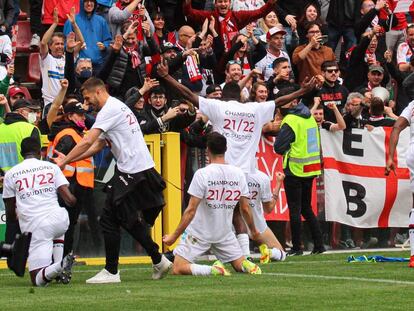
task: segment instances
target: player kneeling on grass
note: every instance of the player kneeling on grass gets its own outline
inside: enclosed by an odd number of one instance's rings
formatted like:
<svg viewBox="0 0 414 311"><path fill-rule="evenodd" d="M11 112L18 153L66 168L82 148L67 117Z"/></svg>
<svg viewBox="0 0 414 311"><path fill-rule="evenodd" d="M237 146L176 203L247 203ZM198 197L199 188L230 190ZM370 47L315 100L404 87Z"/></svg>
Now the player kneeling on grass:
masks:
<svg viewBox="0 0 414 311"><path fill-rule="evenodd" d="M188 206L183 215L180 223L174 233L163 236L163 242L171 246L182 233L181 241L174 251L175 258L172 273L186 275L229 275L223 264L229 262L237 272L244 272L252 274L261 274L260 267L245 259L236 237L232 229L233 210L239 201L241 211L246 223L250 230L252 238L256 239L258 233L255 227L248 204L249 192L243 171L236 167L225 163L225 154L227 147L226 137L214 131L207 138L208 155L211 163L206 167L196 171L188 191L191 196ZM195 259L210 250L218 259L212 266L195 264Z"/></svg>
<svg viewBox="0 0 414 311"><path fill-rule="evenodd" d="M260 263L265 264L270 262L270 260L283 261L286 259L286 254L282 246L272 231L267 225L264 215L264 211L267 214L271 212L275 205L279 195L280 188L284 178L284 174L280 172L276 172L276 186L272 194L271 187L271 183L269 177L264 173L256 169L256 171L252 174L247 174L247 181L250 193L250 205L255 226L259 233L256 241L259 245L259 249L261 253Z"/></svg>
<svg viewBox="0 0 414 311"><path fill-rule="evenodd" d="M3 197L6 208L6 218L12 220L18 219L21 230L27 232L32 232L29 250L28 264L32 283L37 286L44 286L59 275L62 283L68 284L70 280L69 276L74 259L73 255L69 254L62 260L64 236L69 224L69 218L66 209L59 206L57 195L57 191L69 206L75 205L76 199L70 192L68 187L69 183L57 165L40 160L40 145L37 139L30 137L23 139L21 145L21 151L24 161L7 171L4 178Z"/></svg>

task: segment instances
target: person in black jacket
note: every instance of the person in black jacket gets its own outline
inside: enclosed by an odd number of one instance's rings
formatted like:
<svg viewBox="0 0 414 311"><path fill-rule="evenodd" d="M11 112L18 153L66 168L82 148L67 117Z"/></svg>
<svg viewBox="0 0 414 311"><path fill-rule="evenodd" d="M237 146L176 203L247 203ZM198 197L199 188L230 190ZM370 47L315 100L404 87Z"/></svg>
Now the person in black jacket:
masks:
<svg viewBox="0 0 414 311"><path fill-rule="evenodd" d="M149 93L148 104L144 106L143 112L136 114L136 116L142 130L143 134L163 133L164 132L173 131L178 132L191 124L195 119L196 111L192 104L185 102L175 102L170 108L167 104L166 90L161 87L155 87Z"/></svg>
<svg viewBox="0 0 414 311"><path fill-rule="evenodd" d="M320 102L323 106L324 112L324 116L326 121L335 122L337 121L333 110L327 107L328 103L334 103L337 107L340 112L344 109L347 97L349 93L348 89L342 85L338 79L340 74L339 67L336 61L326 61L321 66L322 70L322 74L324 78L324 82L321 89L318 92L316 96L320 98Z"/></svg>
<svg viewBox="0 0 414 311"><path fill-rule="evenodd" d="M358 43L365 32L370 31L376 28L381 27L380 32L384 33L389 30L390 26L391 18L385 19L380 18L380 10L385 7L386 1L384 0L380 0L376 2L369 0L364 0L361 5L361 16L357 18L354 26L355 34ZM379 36L379 49L384 52L386 48L385 40L385 36ZM398 20L394 17L392 20L392 26L396 26L398 24Z"/></svg>
<svg viewBox="0 0 414 311"><path fill-rule="evenodd" d="M374 31L371 31L361 39L361 40L358 44L352 51L349 58L349 69L346 74L344 81L344 85L348 90L352 91L359 87L367 82L367 77L370 65L377 65L382 63L384 59L384 53L381 54L377 49L378 45L378 40L376 35ZM385 71L383 83L388 83L389 77L388 73Z"/></svg>
<svg viewBox="0 0 414 311"><path fill-rule="evenodd" d="M136 22L127 21L122 28L123 37L124 41L110 73L106 81L109 86L109 93L113 96L123 100L125 95L126 91L135 86L141 87L144 83L144 79L146 75L146 65L144 57L158 54L158 46L154 40L150 33L148 21L142 23L142 26L145 37L145 41L138 41L136 32L137 30L138 23Z"/></svg>

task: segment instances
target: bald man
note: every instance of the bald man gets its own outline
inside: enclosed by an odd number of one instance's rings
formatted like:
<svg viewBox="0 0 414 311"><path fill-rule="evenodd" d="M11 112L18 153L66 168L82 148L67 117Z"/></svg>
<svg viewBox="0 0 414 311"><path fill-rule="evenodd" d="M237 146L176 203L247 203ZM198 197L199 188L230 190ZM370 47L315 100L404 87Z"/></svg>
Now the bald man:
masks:
<svg viewBox="0 0 414 311"><path fill-rule="evenodd" d="M191 26L185 25L178 30L178 39L176 45L178 47L183 51L188 48L192 48L190 47L192 46L188 47L187 46L189 39L195 35L195 31L194 30Z"/></svg>

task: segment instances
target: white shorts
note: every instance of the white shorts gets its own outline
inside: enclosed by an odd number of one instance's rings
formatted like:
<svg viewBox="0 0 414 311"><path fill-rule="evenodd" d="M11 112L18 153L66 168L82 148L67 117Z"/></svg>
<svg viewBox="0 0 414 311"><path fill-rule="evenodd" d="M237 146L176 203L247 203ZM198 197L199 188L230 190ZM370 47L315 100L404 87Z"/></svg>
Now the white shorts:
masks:
<svg viewBox="0 0 414 311"><path fill-rule="evenodd" d="M241 249L234 233L229 234L228 238L222 242L216 243L212 243L204 241L189 234L185 231L182 235L179 245L174 249L174 254L182 257L188 261L194 263L198 257L203 255L210 250L220 261L224 263L231 262L240 258L243 256Z"/></svg>
<svg viewBox="0 0 414 311"><path fill-rule="evenodd" d="M69 219L68 214L65 208L56 208L53 212L49 213L47 217L40 219L37 227L32 233L32 237L30 245L28 261L29 271L31 271L48 266L52 263L53 245L53 239L64 239L64 235L68 228L69 224Z"/></svg>

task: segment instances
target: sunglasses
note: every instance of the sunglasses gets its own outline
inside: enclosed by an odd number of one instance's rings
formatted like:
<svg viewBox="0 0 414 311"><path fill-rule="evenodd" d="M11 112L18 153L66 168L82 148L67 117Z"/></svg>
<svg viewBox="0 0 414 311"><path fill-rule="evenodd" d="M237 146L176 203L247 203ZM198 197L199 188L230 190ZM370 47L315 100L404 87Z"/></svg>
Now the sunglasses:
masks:
<svg viewBox="0 0 414 311"><path fill-rule="evenodd" d="M237 60L232 60L228 61L228 64L231 65L236 64L241 65L241 61Z"/></svg>
<svg viewBox="0 0 414 311"><path fill-rule="evenodd" d="M339 69L328 69L326 70L325 71L325 72L330 73L338 73L339 71Z"/></svg>

